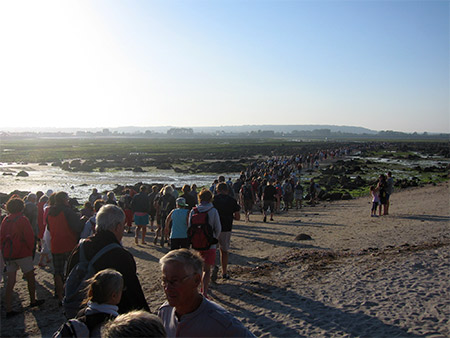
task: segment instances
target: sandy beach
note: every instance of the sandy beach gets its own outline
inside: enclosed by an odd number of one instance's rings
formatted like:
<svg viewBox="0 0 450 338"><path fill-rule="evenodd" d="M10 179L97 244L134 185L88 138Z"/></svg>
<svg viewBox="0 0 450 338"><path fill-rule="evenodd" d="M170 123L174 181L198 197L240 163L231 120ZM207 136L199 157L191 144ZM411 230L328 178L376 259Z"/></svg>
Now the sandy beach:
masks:
<svg viewBox="0 0 450 338"><path fill-rule="evenodd" d="M263 223L261 214L254 212L249 223L242 221L235 222L230 257L230 280L217 279L216 283L211 285L211 298L233 313L258 337L425 337L450 337L449 319L450 315L450 250L450 205L449 182L395 192L391 199L390 216L370 217L370 197L365 197L346 201L326 202L276 215L273 222ZM39 309L30 309L26 285L19 273L14 298L16 309L23 307L23 314L7 320L2 308L1 337L51 336L64 320L53 294L53 280L50 267L36 268L37 290L38 297L46 299L46 303ZM165 299L158 279L160 275L158 260L169 250L152 244L136 245L132 234L125 234L123 245L135 256L140 280L151 309L154 313ZM311 240L296 240L301 233L311 236ZM148 232L148 243L152 243L152 233ZM2 282L2 299L5 286Z"/></svg>

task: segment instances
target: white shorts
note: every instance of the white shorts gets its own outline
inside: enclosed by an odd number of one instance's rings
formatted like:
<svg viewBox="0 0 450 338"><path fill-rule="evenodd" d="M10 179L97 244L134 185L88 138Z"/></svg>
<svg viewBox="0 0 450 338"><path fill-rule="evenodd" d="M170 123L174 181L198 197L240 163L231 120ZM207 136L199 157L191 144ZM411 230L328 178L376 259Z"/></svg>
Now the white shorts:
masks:
<svg viewBox="0 0 450 338"><path fill-rule="evenodd" d="M31 256L30 256L22 258L11 260L6 261L6 269L7 273L17 271L20 267L23 273L25 274L33 270L33 261Z"/></svg>
<svg viewBox="0 0 450 338"><path fill-rule="evenodd" d="M227 252L228 252L230 248L231 236L231 231L227 232L221 232L219 236L219 247L222 251Z"/></svg>

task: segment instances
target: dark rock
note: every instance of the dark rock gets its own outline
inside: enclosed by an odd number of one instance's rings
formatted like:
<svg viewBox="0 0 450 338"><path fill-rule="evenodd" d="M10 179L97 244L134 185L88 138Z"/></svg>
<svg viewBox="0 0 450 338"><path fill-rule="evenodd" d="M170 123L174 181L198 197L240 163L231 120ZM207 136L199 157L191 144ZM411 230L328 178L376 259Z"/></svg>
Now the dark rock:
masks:
<svg viewBox="0 0 450 338"><path fill-rule="evenodd" d="M30 175L25 171L21 171L15 176L22 177L27 177Z"/></svg>
<svg viewBox="0 0 450 338"><path fill-rule="evenodd" d="M49 165L45 162L41 162L40 164L39 162L39 166L45 166Z"/></svg>
<svg viewBox="0 0 450 338"><path fill-rule="evenodd" d="M6 176L13 176L13 173L9 172L5 172L1 175Z"/></svg>
<svg viewBox="0 0 450 338"><path fill-rule="evenodd" d="M298 235L295 238L295 240L299 241L308 240L312 240L312 237L310 235L304 234L303 233Z"/></svg>
<svg viewBox="0 0 450 338"><path fill-rule="evenodd" d="M131 171L136 172L140 172L141 173L145 171L140 167L136 167Z"/></svg>
<svg viewBox="0 0 450 338"><path fill-rule="evenodd" d="M353 199L353 198L349 192L344 192L341 198L343 200L349 200Z"/></svg>

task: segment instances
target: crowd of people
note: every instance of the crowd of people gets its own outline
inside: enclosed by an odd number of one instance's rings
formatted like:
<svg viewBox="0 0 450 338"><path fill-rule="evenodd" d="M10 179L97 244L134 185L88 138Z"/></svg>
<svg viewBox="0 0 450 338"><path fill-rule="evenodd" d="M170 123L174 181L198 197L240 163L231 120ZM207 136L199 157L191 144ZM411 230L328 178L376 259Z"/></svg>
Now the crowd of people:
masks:
<svg viewBox="0 0 450 338"><path fill-rule="evenodd" d="M229 279L228 264L233 221L239 219L242 210L248 223L253 212L262 212L262 222L273 221L276 213L302 207L302 200L307 196L311 204L316 202L317 186L313 179L307 184L302 183L301 176L304 166L315 171L322 160L340 155L340 151L322 152L309 156L272 157L265 161L255 162L234 181L221 176L209 187L197 191L197 185L185 185L178 191L173 185L157 186L140 186L138 192L128 186L118 198L113 192L100 193L95 189L79 211L72 203L67 192L30 193L25 199L13 195L5 205L7 214L2 221L0 232L2 260L6 267L5 307L7 319L21 313L13 309L12 300L17 270L21 269L27 281L31 307L41 306L45 300L36 298L34 263L36 250L40 252L39 266L51 264L54 278L55 297L69 320L54 335L58 337L73 336L74 330L88 330L91 336L119 337L160 336L254 336L230 313L208 298L209 281L216 278L219 270L215 260L218 251L222 278ZM170 252L160 259L162 284L167 300L159 309L156 316L151 314L138 277L136 263L132 254L122 246L123 235L134 231L135 245L146 245L147 228L153 236L153 245L169 246ZM65 282L80 265L91 260L96 273L89 280L83 301L72 314L66 311ZM389 196L392 192L392 174L388 173L387 178L381 174L378 186L370 188L375 202L380 199L384 214L389 214ZM200 232L207 240L206 246L196 245L196 237ZM107 254L101 254L102 248L113 245Z"/></svg>

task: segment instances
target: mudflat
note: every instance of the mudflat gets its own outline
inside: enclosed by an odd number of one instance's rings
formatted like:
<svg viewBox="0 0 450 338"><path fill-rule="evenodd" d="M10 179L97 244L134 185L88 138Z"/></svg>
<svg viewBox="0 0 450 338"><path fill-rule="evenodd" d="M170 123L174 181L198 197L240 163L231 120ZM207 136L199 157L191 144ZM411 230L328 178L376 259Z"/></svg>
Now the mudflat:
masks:
<svg viewBox="0 0 450 338"><path fill-rule="evenodd" d="M449 250L450 236L450 205L449 182L394 192L391 198L390 216L370 217L371 202L369 196L346 201L326 202L275 215L273 222L262 223L262 214L255 212L250 218L251 222L239 221L234 223L229 270L232 279L223 280L219 277L210 287L210 298L223 306L237 316L257 337L358 336L449 337L450 299L448 292L450 288ZM51 267L36 268L37 290L38 298L46 298L46 303L39 308L27 308L29 301L26 285L19 273L14 296L14 309L23 308L23 314L6 319L3 309L1 324L1 337L34 336L50 336L65 320L53 296L53 280ZM160 271L158 260L169 250L153 244L152 233L148 232L147 245L135 245L133 234L124 234L123 245L135 256L140 281L152 312L156 312L165 299L159 281ZM311 240L298 240L301 234L309 235ZM4 286L2 282L2 298L4 294Z"/></svg>

